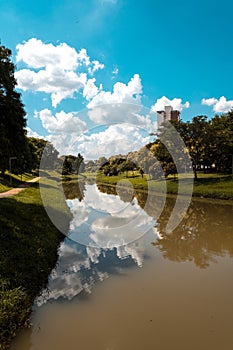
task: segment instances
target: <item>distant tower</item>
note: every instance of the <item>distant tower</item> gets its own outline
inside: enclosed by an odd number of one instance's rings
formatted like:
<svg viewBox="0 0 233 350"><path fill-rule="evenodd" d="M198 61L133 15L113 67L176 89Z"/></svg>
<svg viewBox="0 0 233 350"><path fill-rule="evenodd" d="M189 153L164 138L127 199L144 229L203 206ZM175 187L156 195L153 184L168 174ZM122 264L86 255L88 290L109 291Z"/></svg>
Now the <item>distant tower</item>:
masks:
<svg viewBox="0 0 233 350"><path fill-rule="evenodd" d="M157 111L157 115L158 129L160 129L163 123L167 121L174 120L179 121L180 119L180 112L177 110L173 110L173 107L171 106L165 106L165 110L159 111Z"/></svg>

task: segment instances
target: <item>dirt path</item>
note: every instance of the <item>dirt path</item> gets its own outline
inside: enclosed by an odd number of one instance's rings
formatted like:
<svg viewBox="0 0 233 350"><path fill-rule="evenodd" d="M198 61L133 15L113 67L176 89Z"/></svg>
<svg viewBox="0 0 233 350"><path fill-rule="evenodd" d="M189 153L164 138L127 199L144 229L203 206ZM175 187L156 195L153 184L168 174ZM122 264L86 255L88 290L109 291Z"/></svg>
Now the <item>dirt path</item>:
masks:
<svg viewBox="0 0 233 350"><path fill-rule="evenodd" d="M41 177L35 177L37 178L33 178L33 179L28 181L24 183L18 187L12 189L5 192L0 193L0 198L2 198L9 197L15 195L29 187L31 183L37 182L40 178Z"/></svg>

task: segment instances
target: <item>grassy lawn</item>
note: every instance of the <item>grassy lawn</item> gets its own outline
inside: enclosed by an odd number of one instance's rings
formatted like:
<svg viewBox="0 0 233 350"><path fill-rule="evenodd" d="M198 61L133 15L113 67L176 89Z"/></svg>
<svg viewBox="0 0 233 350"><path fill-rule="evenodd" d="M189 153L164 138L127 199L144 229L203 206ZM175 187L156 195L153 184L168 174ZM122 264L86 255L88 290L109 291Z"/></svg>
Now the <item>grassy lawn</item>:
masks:
<svg viewBox="0 0 233 350"><path fill-rule="evenodd" d="M13 197L0 199L0 242L1 240L0 250L0 349L5 349L10 340L19 328L25 325L29 317L32 303L34 299L46 285L49 274L56 264L57 258L57 249L61 241L64 237L56 227L51 222L44 208L40 194L39 184L35 183L32 187L28 188L17 195ZM42 179L47 198L59 199L60 192L56 185L56 178ZM68 211L64 211L64 206L58 204L53 209L61 219L68 230L69 220Z"/></svg>
<svg viewBox="0 0 233 350"><path fill-rule="evenodd" d="M230 175L217 175L213 176L207 175L205 176L200 176L200 177L194 184L194 195L199 196L215 198L226 199L233 199L233 177Z"/></svg>
<svg viewBox="0 0 233 350"><path fill-rule="evenodd" d="M98 183L107 184L110 186L131 186L136 189L146 191L148 190L160 193L165 191L171 194L177 194L178 186L180 183L180 193L186 195L184 194L190 193L190 187L193 182L193 196L200 197L224 199L233 199L233 175L216 174L212 173L210 174L198 173L198 179L194 181L192 174L180 174L179 178L171 176L166 179L160 180L153 180L146 174L142 177L137 171L131 172L129 170L128 174L120 174L116 176L106 176L100 171L97 173L89 173L85 172L78 175L71 175L63 176L61 180L65 181L74 182L78 180L95 181Z"/></svg>
<svg viewBox="0 0 233 350"><path fill-rule="evenodd" d="M21 175L10 174L6 172L4 175L0 175L0 193L3 192L7 191L14 187L16 187L22 184L22 182L24 182L30 180L36 176L36 175L25 173Z"/></svg>
<svg viewBox="0 0 233 350"><path fill-rule="evenodd" d="M89 172L91 173L85 172L82 173L78 176L80 176L87 179L96 179L96 173L94 172Z"/></svg>
<svg viewBox="0 0 233 350"><path fill-rule="evenodd" d="M150 191L160 192L164 191L165 185L167 186L167 193L176 194L178 189L178 185L180 182L181 188L181 193L185 195L190 191L190 186L192 182L191 176L183 175L179 175L179 180L178 182L178 178L168 177L165 184L165 180L152 180L145 174L143 178L135 172L134 175L129 172L128 177L123 174L116 176L106 176L99 172L97 175L97 183L101 183L105 184L114 185L118 184L122 186L126 186L131 184L135 189L144 190L148 190L148 185ZM213 174L206 174L200 173L197 180L193 181L193 196L213 198L226 199L233 199L233 178L231 175Z"/></svg>

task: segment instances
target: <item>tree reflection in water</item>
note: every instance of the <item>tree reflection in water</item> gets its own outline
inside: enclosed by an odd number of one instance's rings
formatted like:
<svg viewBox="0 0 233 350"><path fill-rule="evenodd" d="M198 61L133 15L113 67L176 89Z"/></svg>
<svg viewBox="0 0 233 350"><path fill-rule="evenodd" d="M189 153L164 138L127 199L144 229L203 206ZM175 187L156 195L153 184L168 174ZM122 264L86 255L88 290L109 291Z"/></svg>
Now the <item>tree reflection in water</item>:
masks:
<svg viewBox="0 0 233 350"><path fill-rule="evenodd" d="M193 200L184 218L177 228L170 234L166 234L166 227L175 203L175 198L165 198L161 195L149 194L134 190L133 197L127 193L127 188L117 192L115 187L98 185L99 192L93 192L94 187L88 186L83 182L75 183L71 182L63 185L68 202L72 202L77 214L76 220L73 220L74 229L80 234L83 230L82 223L89 222L91 235L99 239L99 234L103 231L105 222L110 223L112 219L122 219L117 215L130 199L129 213L138 212L139 223L141 219L145 228L151 227L147 237L139 234L138 238L123 245L113 245L105 249L100 246L83 245L66 237L60 248L57 265L50 276L47 290L43 291L40 297L36 300L36 304L40 305L50 300L62 298L71 299L76 296L90 293L94 284L107 278L113 274L122 274L128 268L141 267L145 259L150 256L148 252L148 242L160 251L165 259L178 262L194 262L197 267L206 268L213 262L217 261L217 257L233 256L232 214L233 210L233 204L219 204L202 200ZM124 237L137 231L137 226L132 226L127 232L121 232ZM90 221L90 212L97 209L103 209L93 218L94 222ZM91 207L85 212L89 196L93 201ZM101 232L95 231L96 223L99 228ZM89 214L89 218L84 217L83 213ZM156 229L152 226L157 222ZM123 226L119 230L124 231Z"/></svg>
<svg viewBox="0 0 233 350"><path fill-rule="evenodd" d="M73 181L69 182L63 182L63 184L62 185L65 196L68 199L70 199L79 198L77 199L81 202L84 198L86 189L86 185L84 181Z"/></svg>
<svg viewBox="0 0 233 350"><path fill-rule="evenodd" d="M169 235L167 235L165 230L167 221L169 217L173 204L173 200L169 199L159 220L159 228L160 234L163 238L152 244L163 253L164 257L174 261L193 261L199 268L205 268L209 266L211 262L214 262L216 257L233 256L233 251L232 216L233 206L228 204L216 204L204 201L197 200L193 200L183 220L177 228Z"/></svg>
<svg viewBox="0 0 233 350"><path fill-rule="evenodd" d="M134 195L137 199L139 205L151 216L158 221L157 231L161 237L151 244L160 250L165 258L175 262L193 261L195 265L201 268L207 268L211 262L216 262L216 257L233 256L233 231L232 233L233 221L232 217L233 211L233 205L229 203L223 202L210 201L203 199L193 199L185 216L177 228L170 234L166 234L166 227L175 203L176 198L166 197L166 203L161 214L158 219L158 213L163 202L164 198L158 195L153 195L134 190ZM98 185L99 190L107 193L116 194L114 187L104 186Z"/></svg>

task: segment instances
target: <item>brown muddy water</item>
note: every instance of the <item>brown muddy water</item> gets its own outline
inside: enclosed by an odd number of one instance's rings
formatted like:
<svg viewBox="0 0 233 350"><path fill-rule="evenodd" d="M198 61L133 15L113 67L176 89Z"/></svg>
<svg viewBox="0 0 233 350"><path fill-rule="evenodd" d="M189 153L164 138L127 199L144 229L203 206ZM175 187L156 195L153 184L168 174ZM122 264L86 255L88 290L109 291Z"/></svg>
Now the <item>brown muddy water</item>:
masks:
<svg viewBox="0 0 233 350"><path fill-rule="evenodd" d="M35 301L31 320L32 327L21 332L13 342L10 350L155 350L197 350L233 350L233 205L226 202L193 200L185 216L177 228L171 233L166 233L166 226L174 206L175 199L126 191L117 191L111 187L69 184L65 188L68 204L73 215L69 234L61 244L57 264L50 276L48 286Z"/></svg>

